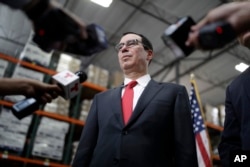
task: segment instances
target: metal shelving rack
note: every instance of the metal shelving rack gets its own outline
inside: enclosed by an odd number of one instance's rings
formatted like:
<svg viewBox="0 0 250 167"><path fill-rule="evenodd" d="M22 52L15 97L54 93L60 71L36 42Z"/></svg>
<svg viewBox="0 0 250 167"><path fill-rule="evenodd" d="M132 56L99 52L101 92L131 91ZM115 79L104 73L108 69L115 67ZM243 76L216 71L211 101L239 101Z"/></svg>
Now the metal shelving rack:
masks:
<svg viewBox="0 0 250 167"><path fill-rule="evenodd" d="M23 164L23 166L35 165L38 166L64 167L69 167L70 162L71 158L71 145L73 141L73 136L75 132L76 126L84 127L84 122L77 119L77 112L79 111L80 103L83 97L82 98L81 92L76 98L74 102L73 112L73 116L65 116L54 113L52 113L42 110L38 110L34 112L34 116L33 118L35 126L31 128L31 134L32 132L30 139L26 143L27 148L26 152L23 156L17 155L12 154L7 152L0 152L0 162L7 161L19 162ZM70 123L70 126L67 139L66 140L65 147L63 155L63 160L60 162L53 162L48 159L36 159L31 156L31 152L35 136L38 126L41 117L46 117ZM0 53L0 59L3 59L15 64L19 64L23 66L43 73L47 74L51 76L57 73L56 71L46 68L35 65L31 63L20 60L11 56ZM86 88L89 93L91 98L95 93L100 92L106 90L106 88L100 86L89 82L85 82L81 84L86 91ZM14 104L5 100L0 100L0 104L6 107L10 107Z"/></svg>

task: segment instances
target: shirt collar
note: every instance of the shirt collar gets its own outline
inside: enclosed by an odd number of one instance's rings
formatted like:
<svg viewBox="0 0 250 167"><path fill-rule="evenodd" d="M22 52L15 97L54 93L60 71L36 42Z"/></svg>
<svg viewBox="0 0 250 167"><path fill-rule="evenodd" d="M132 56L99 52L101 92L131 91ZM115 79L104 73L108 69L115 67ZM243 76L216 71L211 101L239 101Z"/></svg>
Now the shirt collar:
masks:
<svg viewBox="0 0 250 167"><path fill-rule="evenodd" d="M145 75L135 80L139 83L138 84L144 87L146 87L148 83L151 79L150 75L148 74ZM131 79L127 78L125 78L124 81L124 85L126 85L131 81L133 81Z"/></svg>

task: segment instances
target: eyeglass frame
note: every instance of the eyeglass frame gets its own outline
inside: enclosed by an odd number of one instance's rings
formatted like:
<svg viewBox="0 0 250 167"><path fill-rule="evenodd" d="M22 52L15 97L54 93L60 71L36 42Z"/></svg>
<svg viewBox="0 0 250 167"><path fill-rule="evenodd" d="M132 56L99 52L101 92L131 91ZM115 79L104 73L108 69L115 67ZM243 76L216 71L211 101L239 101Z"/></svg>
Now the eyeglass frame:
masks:
<svg viewBox="0 0 250 167"><path fill-rule="evenodd" d="M119 43L115 45L115 49L118 53L123 47L124 46L125 46L129 48L133 47L139 44L140 43L141 43L145 50L150 50L149 47L142 43L142 41L140 41L137 39L130 39L132 40L128 40L124 43ZM135 41L133 44L129 45L128 46L128 42L132 42L130 41Z"/></svg>

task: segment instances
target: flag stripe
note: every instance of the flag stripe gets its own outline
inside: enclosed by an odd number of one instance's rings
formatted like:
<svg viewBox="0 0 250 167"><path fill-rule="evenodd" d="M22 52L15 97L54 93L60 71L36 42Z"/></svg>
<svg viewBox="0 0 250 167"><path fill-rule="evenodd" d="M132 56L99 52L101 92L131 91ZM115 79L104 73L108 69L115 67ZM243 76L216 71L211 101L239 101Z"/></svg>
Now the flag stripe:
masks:
<svg viewBox="0 0 250 167"><path fill-rule="evenodd" d="M211 167L211 165L210 158L204 145L203 140L200 135L201 134L197 134L196 137L197 140L196 140L198 144L198 146L202 155L203 160L205 163L206 167Z"/></svg>

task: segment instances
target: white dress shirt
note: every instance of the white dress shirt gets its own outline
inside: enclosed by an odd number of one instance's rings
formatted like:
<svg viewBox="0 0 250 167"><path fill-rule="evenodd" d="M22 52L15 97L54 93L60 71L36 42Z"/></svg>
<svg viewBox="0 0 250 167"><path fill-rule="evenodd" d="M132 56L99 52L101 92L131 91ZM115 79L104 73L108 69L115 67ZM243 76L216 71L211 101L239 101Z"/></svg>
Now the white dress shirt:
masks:
<svg viewBox="0 0 250 167"><path fill-rule="evenodd" d="M137 85L133 88L134 92L133 105L133 111L135 107L138 101L138 100L142 93L145 88L151 79L150 75L148 74L145 75L141 77L136 80L137 81ZM124 83L124 88L122 90L121 98L123 95L125 90L125 86L131 81L132 81L131 79L127 78L125 78Z"/></svg>

